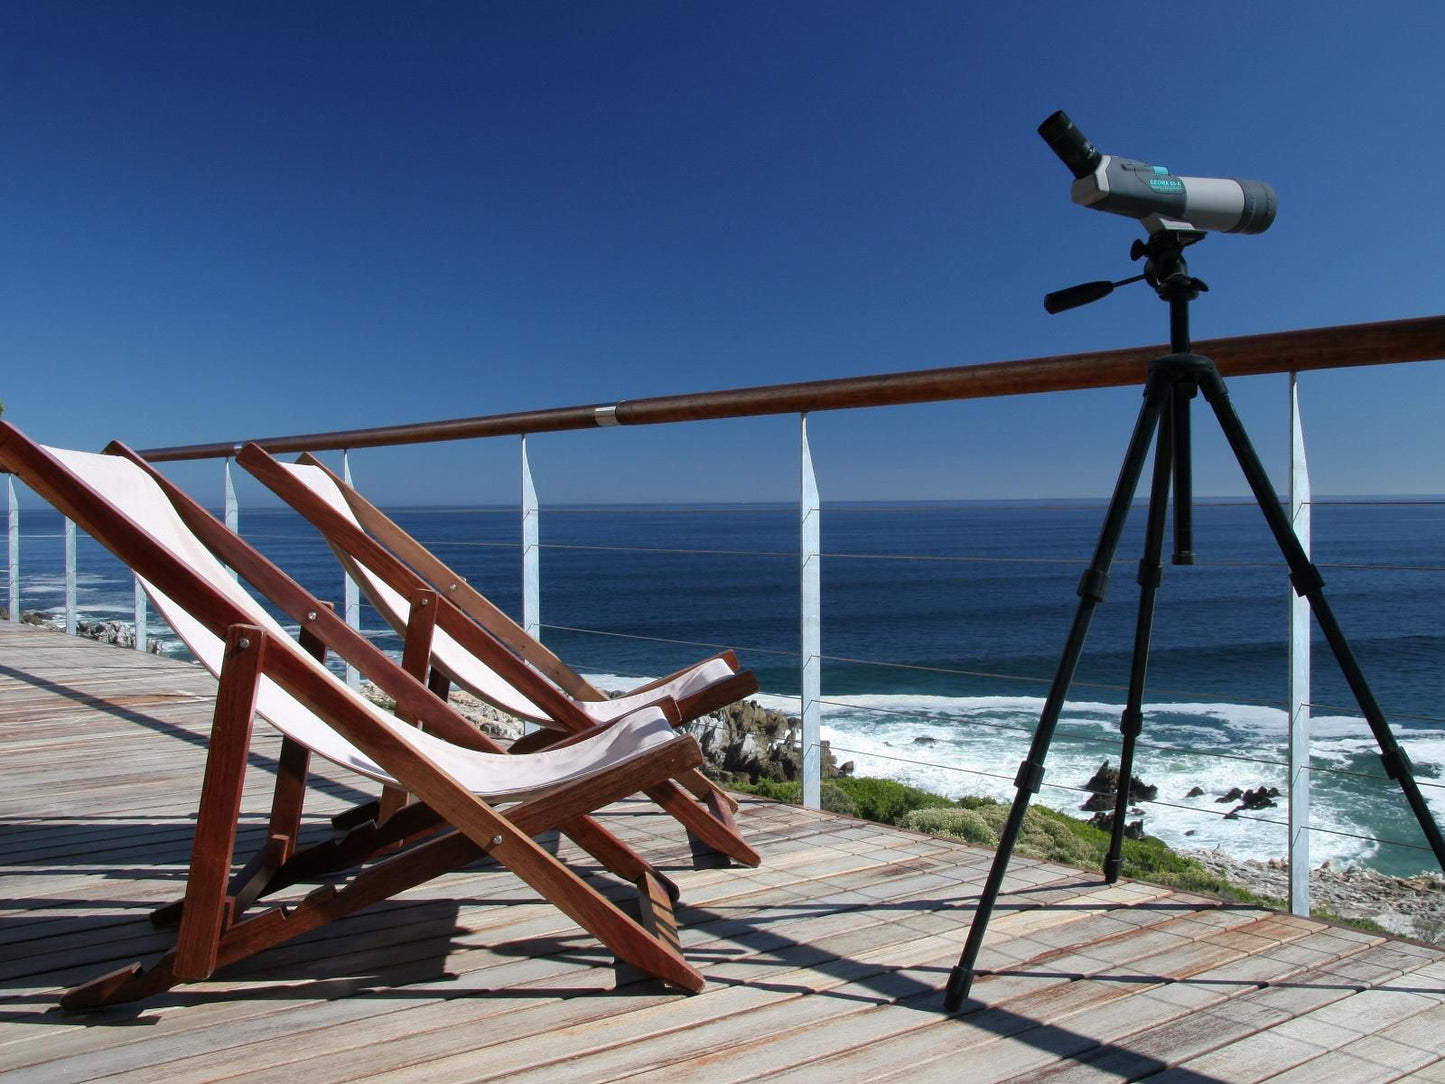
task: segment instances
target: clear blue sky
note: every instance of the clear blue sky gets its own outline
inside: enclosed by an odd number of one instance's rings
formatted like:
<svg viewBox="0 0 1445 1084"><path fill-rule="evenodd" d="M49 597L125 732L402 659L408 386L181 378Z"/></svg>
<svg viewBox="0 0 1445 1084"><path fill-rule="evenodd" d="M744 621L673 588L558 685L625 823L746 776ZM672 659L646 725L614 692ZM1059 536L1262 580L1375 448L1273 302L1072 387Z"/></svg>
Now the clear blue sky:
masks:
<svg viewBox="0 0 1445 1084"><path fill-rule="evenodd" d="M1045 316L1040 295L1081 280L1129 275L1134 223L1070 205L1069 175L1034 132L1045 115L1064 107L1102 150L1164 163L1180 173L1264 178L1280 192L1279 221L1261 237L1214 236L1192 251L1191 269L1213 287L1194 309L1199 338L1438 314L1441 298L1445 7L1426 3L1003 5L925 2L129 4L10 0L0 12L1 182L0 394L9 420L46 442L96 448L115 436L139 448L438 419L719 388L961 364L1156 342L1166 338L1165 308L1141 285L1071 315ZM1107 494L1138 403L1134 390L814 415L811 432L824 499L1073 496ZM796 491L796 418L533 437L530 450L542 500L791 499ZM1302 387L1317 492L1445 492L1441 363L1309 376ZM511 502L517 495L517 441L355 453L358 481L381 501ZM1284 447L1285 378L1234 381L1234 397L1274 472ZM1244 491L1210 435L1201 432L1196 487L1203 494ZM214 501L218 468L175 472Z"/></svg>

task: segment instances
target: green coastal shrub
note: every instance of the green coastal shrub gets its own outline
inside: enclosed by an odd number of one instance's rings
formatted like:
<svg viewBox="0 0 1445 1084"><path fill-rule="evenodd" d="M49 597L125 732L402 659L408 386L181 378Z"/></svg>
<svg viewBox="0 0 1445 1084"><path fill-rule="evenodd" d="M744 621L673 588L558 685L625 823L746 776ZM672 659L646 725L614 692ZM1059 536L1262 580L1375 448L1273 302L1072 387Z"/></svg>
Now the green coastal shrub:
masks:
<svg viewBox="0 0 1445 1084"><path fill-rule="evenodd" d="M914 810L935 807L954 807L950 799L888 779L841 777L821 783L820 804L825 811L857 817L887 824L899 824L904 816ZM783 782L760 780L753 784L729 784L733 789L774 800L796 804L801 803L801 783L796 781Z"/></svg>
<svg viewBox="0 0 1445 1084"><path fill-rule="evenodd" d="M822 783L820 789L820 804L822 809L831 813L855 817L863 817L858 804L847 791L830 781Z"/></svg>
<svg viewBox="0 0 1445 1084"><path fill-rule="evenodd" d="M801 801L801 783L797 781L776 781L761 779L754 783L735 782L726 785L731 789L743 793L753 794L771 800L798 805Z"/></svg>
<svg viewBox="0 0 1445 1084"><path fill-rule="evenodd" d="M885 824L899 824L906 815L919 809L951 807L955 804L947 798L888 779L863 777L843 777L831 781L823 786L834 786L854 803L857 811L854 815Z"/></svg>
<svg viewBox="0 0 1445 1084"><path fill-rule="evenodd" d="M921 809L907 814L900 823L902 827L989 847L996 847L1010 808L998 803L974 799L968 807ZM1072 831L1070 826L1040 807L1031 807L1026 813L1015 847L1016 853L1076 866L1087 866L1093 859L1092 847Z"/></svg>
<svg viewBox="0 0 1445 1084"><path fill-rule="evenodd" d="M1015 848L1016 853L1086 869L1100 869L1108 848L1110 834L1086 822L1035 804L1026 813ZM1162 841L1149 837L1139 840L1124 840L1122 875L1186 890L1242 895L1195 862L1170 850ZM986 798L966 797L954 809L921 809L906 815L900 825L905 828L995 848L1011 807Z"/></svg>
<svg viewBox="0 0 1445 1084"><path fill-rule="evenodd" d="M973 808L951 808L932 807L913 811L905 815L900 826L907 829L988 847L996 847L998 840L998 830Z"/></svg>

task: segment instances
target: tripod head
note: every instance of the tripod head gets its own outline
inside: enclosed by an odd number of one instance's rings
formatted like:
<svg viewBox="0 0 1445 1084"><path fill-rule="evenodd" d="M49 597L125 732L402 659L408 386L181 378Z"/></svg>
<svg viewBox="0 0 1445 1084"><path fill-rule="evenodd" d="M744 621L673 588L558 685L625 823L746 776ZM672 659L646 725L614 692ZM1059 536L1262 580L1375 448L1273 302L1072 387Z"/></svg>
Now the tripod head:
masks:
<svg viewBox="0 0 1445 1084"><path fill-rule="evenodd" d="M1053 315L1102 299L1119 287L1141 281L1147 281L1163 300L1169 301L1187 295L1184 300L1190 300L1209 288L1201 280L1190 278L1182 249L1205 239L1206 233L1175 223L1166 223L1161 220L1152 226L1148 240L1135 240L1131 247L1130 260L1145 259L1144 273L1118 281L1100 280L1084 283L1047 294L1044 299L1045 310Z"/></svg>

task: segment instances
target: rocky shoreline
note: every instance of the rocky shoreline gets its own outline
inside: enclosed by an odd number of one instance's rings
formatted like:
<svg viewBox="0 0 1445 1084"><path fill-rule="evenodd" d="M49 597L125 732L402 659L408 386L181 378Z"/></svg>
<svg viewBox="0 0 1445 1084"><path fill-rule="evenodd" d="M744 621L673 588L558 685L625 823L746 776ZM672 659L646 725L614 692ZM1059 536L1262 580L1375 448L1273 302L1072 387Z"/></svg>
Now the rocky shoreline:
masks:
<svg viewBox="0 0 1445 1084"><path fill-rule="evenodd" d="M77 618L76 635L100 642L133 649L135 645L135 625L131 622L119 620L95 621ZM21 611L20 623L38 626L61 632L65 629L65 618L41 611ZM148 653L160 654L160 642L152 637L147 644ZM0 620L8 620L8 611L0 609Z"/></svg>
<svg viewBox="0 0 1445 1084"><path fill-rule="evenodd" d="M799 778L801 767L801 719L759 706L755 701L744 699L697 720L684 728L696 738L703 751L707 774L721 783L789 782ZM853 762L838 764L827 741L822 741L822 778L829 779L853 774Z"/></svg>
<svg viewBox="0 0 1445 1084"><path fill-rule="evenodd" d="M1311 905L1345 919L1371 921L1393 934L1436 944L1445 944L1445 880L1438 874L1423 874L1406 878L1394 877L1360 867L1346 866L1336 868L1327 862L1310 873ZM1217 851L1181 851L1183 855L1199 862L1213 873L1254 894L1282 901L1288 897L1288 870L1284 860L1236 860Z"/></svg>

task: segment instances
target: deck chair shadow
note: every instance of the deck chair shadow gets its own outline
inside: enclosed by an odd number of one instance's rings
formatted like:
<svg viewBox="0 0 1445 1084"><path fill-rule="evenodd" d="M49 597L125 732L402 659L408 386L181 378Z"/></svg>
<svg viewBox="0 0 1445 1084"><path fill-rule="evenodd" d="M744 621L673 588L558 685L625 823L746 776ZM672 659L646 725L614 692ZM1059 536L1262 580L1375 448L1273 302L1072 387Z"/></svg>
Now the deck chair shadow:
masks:
<svg viewBox="0 0 1445 1084"><path fill-rule="evenodd" d="M69 990L61 1007L76 1011L149 997L184 981L203 980L217 969L490 855L635 969L691 993L702 988L704 979L682 956L672 911L677 889L590 815L607 804L697 767L702 756L695 740L674 730L665 705L654 705L535 754L509 756L425 687L122 445L101 455L44 448L0 421L0 468L13 473L135 571L162 615L220 680L184 899L156 913L179 924L176 946L149 969L133 964ZM307 848L297 848L308 766L313 753L417 798L383 822L360 826L341 838ZM266 840L258 853L233 876L232 865L254 714L280 729L283 741ZM610 870L638 886L640 920L636 920L531 838L554 829L563 831ZM395 717L357 695L320 661L326 647L346 657L398 704ZM227 571L207 546L222 549L230 566L300 622L307 647L297 644ZM326 883L298 901L253 909L265 896L299 882L327 879L366 863L342 885Z"/></svg>
<svg viewBox="0 0 1445 1084"><path fill-rule="evenodd" d="M452 683L506 712L542 726L512 748L516 752L542 748L572 733L584 733L663 697L676 701L684 723L757 691L757 680L727 651L619 697L609 699L340 478L309 454L294 464L283 464L252 442L242 449L236 460L318 529L350 576L405 643L405 651L431 664L430 687L444 698ZM675 786L648 793L708 847L748 865L758 865L759 857L740 835L732 816L737 802L696 771L675 780L704 805L698 806Z"/></svg>

